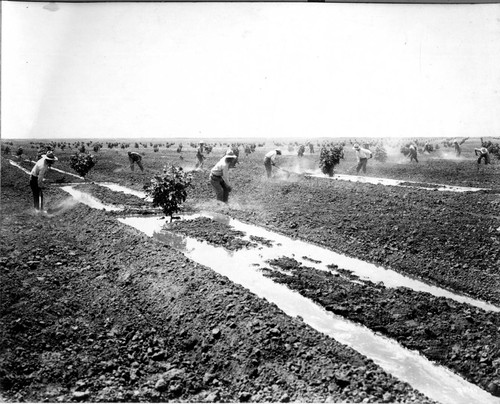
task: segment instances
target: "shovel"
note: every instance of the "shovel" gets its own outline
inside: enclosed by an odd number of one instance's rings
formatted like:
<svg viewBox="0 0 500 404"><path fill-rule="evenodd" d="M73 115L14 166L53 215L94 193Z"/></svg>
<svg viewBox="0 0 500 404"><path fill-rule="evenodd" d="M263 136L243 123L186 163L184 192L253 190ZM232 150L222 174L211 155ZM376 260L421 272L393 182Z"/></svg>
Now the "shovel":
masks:
<svg viewBox="0 0 500 404"><path fill-rule="evenodd" d="M277 166L274 167L277 168L277 169L282 171L286 174L286 178L289 178L291 174L290 171L289 171Z"/></svg>

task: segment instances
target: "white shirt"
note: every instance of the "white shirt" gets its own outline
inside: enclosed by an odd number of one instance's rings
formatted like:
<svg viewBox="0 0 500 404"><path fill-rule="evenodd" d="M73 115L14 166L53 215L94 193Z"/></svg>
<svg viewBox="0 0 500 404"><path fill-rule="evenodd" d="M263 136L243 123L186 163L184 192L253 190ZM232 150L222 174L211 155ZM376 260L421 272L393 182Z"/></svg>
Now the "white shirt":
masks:
<svg viewBox="0 0 500 404"><path fill-rule="evenodd" d="M214 166L211 170L211 174L218 176L222 176L223 179L226 184L229 185L229 178L228 174L229 172L229 164L226 160L226 156L225 156L219 160Z"/></svg>
<svg viewBox="0 0 500 404"><path fill-rule="evenodd" d="M41 188L43 184L43 180L46 173L49 168L49 166L46 162L45 158L40 158L37 162L32 169L30 174L33 176L38 177L38 184Z"/></svg>
<svg viewBox="0 0 500 404"><path fill-rule="evenodd" d="M270 158L273 163L274 163L276 158L277 154L276 150L273 150L269 152L265 155L265 158Z"/></svg>
<svg viewBox="0 0 500 404"><path fill-rule="evenodd" d="M361 158L369 158L372 154L372 152L370 150L362 148L358 149L360 150L356 150L356 154L358 161L358 163Z"/></svg>

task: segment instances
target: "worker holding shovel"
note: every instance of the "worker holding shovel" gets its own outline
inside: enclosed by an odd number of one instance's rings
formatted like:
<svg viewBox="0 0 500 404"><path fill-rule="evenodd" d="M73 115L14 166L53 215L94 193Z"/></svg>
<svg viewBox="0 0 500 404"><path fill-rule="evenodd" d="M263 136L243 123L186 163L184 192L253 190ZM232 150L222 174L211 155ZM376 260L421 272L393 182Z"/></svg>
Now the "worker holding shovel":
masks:
<svg viewBox="0 0 500 404"><path fill-rule="evenodd" d="M478 164L477 168L479 172L481 162L484 158L484 164L486 165L491 163L488 149L486 147L482 146L481 148L476 148L474 149L476 157L477 155L478 157L477 164Z"/></svg>
<svg viewBox="0 0 500 404"><path fill-rule="evenodd" d="M134 164L137 164L141 171L145 171L144 170L142 162L142 156L138 153L129 151L128 154L129 161L130 165L131 171L134 171Z"/></svg>
<svg viewBox="0 0 500 404"><path fill-rule="evenodd" d="M225 155L225 156L220 159L211 170L210 177L210 181L216 193L217 200L227 203L228 201L229 193L232 189L229 183L229 178L228 176L230 167L234 167L235 160L237 157L233 150L228 150Z"/></svg>
<svg viewBox="0 0 500 404"><path fill-rule="evenodd" d="M41 156L41 157L34 166L30 174L30 186L32 190L33 194L34 207L37 212L43 211L43 191L44 186L43 184L44 178L47 172L51 167L54 162L58 160L54 155L52 151L48 151L46 154Z"/></svg>
<svg viewBox="0 0 500 404"><path fill-rule="evenodd" d="M272 166L275 166L275 162L276 158L277 155L281 155L281 151L278 149L268 152L265 156L264 161L264 165L266 170L267 176L267 178L270 178L272 174Z"/></svg>
<svg viewBox="0 0 500 404"><path fill-rule="evenodd" d="M372 158L372 153L370 150L362 148L356 143L353 148L355 150L358 163L356 167L356 171L357 175L361 169L364 173L366 173L366 169L367 163L368 158Z"/></svg>

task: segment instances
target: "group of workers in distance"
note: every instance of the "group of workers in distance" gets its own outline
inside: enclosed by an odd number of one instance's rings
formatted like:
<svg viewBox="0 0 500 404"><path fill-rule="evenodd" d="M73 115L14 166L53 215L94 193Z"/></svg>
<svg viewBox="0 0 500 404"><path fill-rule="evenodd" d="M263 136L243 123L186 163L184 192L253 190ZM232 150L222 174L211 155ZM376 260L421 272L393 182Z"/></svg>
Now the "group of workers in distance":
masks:
<svg viewBox="0 0 500 404"><path fill-rule="evenodd" d="M214 165L210 171L209 179L211 184L215 191L217 200L227 203L232 189L229 179L229 169L234 167L238 157L233 150L229 149L219 161ZM49 150L39 158L30 173L30 185L33 195L34 207L36 211L43 211L43 201L44 177L54 162L58 160L54 155L53 151ZM353 147L357 160L356 173L362 172L366 174L367 160L373 157L373 153L368 149L360 147L356 142ZM281 149L273 149L265 154L263 162L267 178L272 178L272 167L276 165L276 157L282 155ZM478 170L482 160L486 164L490 164L490 158L488 149L486 147L474 148L477 158ZM134 166L137 165L143 173L142 157L139 153L128 151L128 157L131 171L134 171ZM205 160L204 151L204 142L200 140L196 156L197 160L196 169L201 169ZM410 161L415 160L418 164L417 151L415 145L410 145Z"/></svg>

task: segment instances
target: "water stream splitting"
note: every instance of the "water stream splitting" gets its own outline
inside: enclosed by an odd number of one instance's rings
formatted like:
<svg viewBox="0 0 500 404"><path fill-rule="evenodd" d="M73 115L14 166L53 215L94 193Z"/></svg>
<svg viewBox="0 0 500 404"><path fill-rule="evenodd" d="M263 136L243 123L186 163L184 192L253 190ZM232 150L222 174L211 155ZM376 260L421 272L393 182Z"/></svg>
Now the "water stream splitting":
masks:
<svg viewBox="0 0 500 404"><path fill-rule="evenodd" d="M166 221L156 218L142 218L129 217L118 219L123 223L134 227L152 237L157 237L182 252L188 257L208 267L251 290L255 294L276 304L289 316L299 316L312 327L351 347L371 359L389 373L411 385L434 400L447 404L467 404L471 403L500 404L500 400L474 385L464 380L449 370L433 364L416 352L403 348L396 342L376 334L365 327L353 323L326 311L308 299L282 285L277 284L262 274L254 264L257 256L262 262L270 258L264 258L266 247L261 247L256 257L255 251L247 250L235 253L219 247L214 247L194 239L162 231ZM260 230L254 234L274 241L273 250L283 246L279 235L257 227L245 224L223 216L207 215L215 219L234 226L235 224L247 229L255 228ZM105 205L84 192L76 191L72 186L60 187L82 203L97 209L122 210L115 207ZM290 255L294 257L296 252L305 250L296 246ZM389 287L392 276L387 276L383 282ZM304 265L317 267L318 265L307 260ZM29 172L14 162L9 162L29 174ZM312 250L306 250L309 258ZM499 311L493 305L490 310ZM242 260L251 264L247 265L242 264ZM301 244L301 241L288 239ZM312 248L320 248L313 245L308 245ZM331 263L335 260L326 261L321 262ZM459 297L467 302L468 298ZM279 257L285 254L277 252ZM295 257L301 263L301 257ZM344 263L340 266L348 269ZM326 249L331 254L336 254Z"/></svg>
<svg viewBox="0 0 500 404"><path fill-rule="evenodd" d="M278 241L270 236L268 232L257 234L273 241L274 247L263 247L251 250L229 251L221 247L216 247L195 239L170 232L164 228L167 219L136 217L118 218L121 223L129 225L163 242L180 251L188 258L211 269L248 289L254 294L275 304L287 314L293 317L300 316L305 323L370 358L387 372L411 385L434 400L447 404L493 403L500 404L500 400L478 387L466 381L446 368L434 364L416 352L402 347L395 341L374 333L366 327L353 323L325 310L310 300L264 276L260 268L270 255L270 251L277 249L276 257L283 255ZM307 255L316 258L309 250L294 250L307 251Z"/></svg>
<svg viewBox="0 0 500 404"><path fill-rule="evenodd" d="M265 259L275 258L285 255L292 256L304 265L311 266L324 271L328 264L335 263L341 268L350 270L361 278L377 282L383 282L386 287L398 287L403 286L418 291L427 292L439 297L446 297L462 303L467 303L485 310L499 312L500 308L491 304L454 293L441 288L424 283L402 275L396 272L353 258L298 240L294 240L276 233L271 232L257 226L246 224L231 218L209 214L204 215L230 225L237 229L253 235L275 240L276 241L272 249L273 252L278 252L282 255L274 255ZM120 211L124 208L104 204L87 193L77 190L70 185L60 187L80 202L96 209L112 211ZM112 190L131 194L141 198L145 197L145 193L112 183L96 183L97 185L104 186ZM321 265L294 256L297 251L305 251L315 256L315 260L321 261ZM29 175L29 171L11 160L9 160L11 164L21 169ZM190 218L198 217L201 215L194 215ZM294 244L291 248L285 248Z"/></svg>

